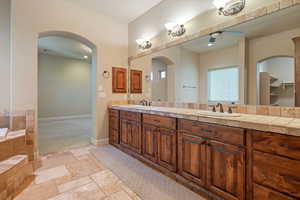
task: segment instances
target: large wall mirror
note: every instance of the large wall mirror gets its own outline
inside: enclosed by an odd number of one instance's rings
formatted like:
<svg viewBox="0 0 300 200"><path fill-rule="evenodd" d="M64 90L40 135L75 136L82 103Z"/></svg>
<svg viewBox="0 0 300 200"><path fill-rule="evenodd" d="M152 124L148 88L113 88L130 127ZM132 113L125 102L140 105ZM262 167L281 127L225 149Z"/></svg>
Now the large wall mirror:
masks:
<svg viewBox="0 0 300 200"><path fill-rule="evenodd" d="M263 17L257 18L251 21L221 30L218 32L183 43L177 46L172 47L132 60L131 68L143 70L143 93L138 95L134 94L130 94L131 100L137 100L145 98L153 101L197 103L214 103L219 102L243 104L300 107L300 102L296 100L300 93L299 86L295 83L300 81L300 77L295 74L300 70L300 66L297 66L295 60L295 53L300 52L300 44L296 45L295 38L300 38L300 6L294 6Z"/></svg>

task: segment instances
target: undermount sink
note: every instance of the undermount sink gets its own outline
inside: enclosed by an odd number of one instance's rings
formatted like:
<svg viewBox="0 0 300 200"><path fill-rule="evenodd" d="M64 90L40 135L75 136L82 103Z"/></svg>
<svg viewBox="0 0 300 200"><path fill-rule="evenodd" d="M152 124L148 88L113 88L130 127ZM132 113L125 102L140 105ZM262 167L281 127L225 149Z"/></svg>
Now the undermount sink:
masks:
<svg viewBox="0 0 300 200"><path fill-rule="evenodd" d="M238 113L226 113L228 112L223 113L219 112L205 111L198 111L197 114L206 116L210 116L223 117L239 117L242 115Z"/></svg>

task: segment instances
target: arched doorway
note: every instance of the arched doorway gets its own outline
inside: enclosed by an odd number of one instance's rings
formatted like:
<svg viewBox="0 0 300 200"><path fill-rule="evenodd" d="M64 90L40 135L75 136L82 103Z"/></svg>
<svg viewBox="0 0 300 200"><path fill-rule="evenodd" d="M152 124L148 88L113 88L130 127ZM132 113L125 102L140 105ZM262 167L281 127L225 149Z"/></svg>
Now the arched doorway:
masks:
<svg viewBox="0 0 300 200"><path fill-rule="evenodd" d="M79 35L73 33L61 31L47 31L39 34L38 44L39 48L38 65L38 109L37 111L39 119L38 124L38 136L37 140L39 152L42 154L62 151L85 146L89 144L96 130L96 89L97 75L96 55L97 48L91 41Z"/></svg>
<svg viewBox="0 0 300 200"><path fill-rule="evenodd" d="M263 105L284 106L293 107L295 106L295 70L294 57L288 56L273 56L262 60L257 63L257 71L258 99L259 104Z"/></svg>
<svg viewBox="0 0 300 200"><path fill-rule="evenodd" d="M174 62L173 62L168 58L164 56L160 56L152 58L152 70L151 74L152 86L151 94L153 102L154 101L160 101L164 102L171 101L175 98L175 90L174 83L175 75Z"/></svg>

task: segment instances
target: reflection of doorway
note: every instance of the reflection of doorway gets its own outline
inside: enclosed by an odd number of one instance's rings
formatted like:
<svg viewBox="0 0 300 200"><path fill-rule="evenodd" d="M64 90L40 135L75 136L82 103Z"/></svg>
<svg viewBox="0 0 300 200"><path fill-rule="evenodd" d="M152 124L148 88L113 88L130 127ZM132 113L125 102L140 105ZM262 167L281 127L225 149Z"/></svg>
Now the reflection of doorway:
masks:
<svg viewBox="0 0 300 200"><path fill-rule="evenodd" d="M259 93L258 91L260 105L265 105L284 106L295 107L295 78L294 61L294 57L281 56L277 56L262 60L262 61L258 62L258 69Z"/></svg>
<svg viewBox="0 0 300 200"><path fill-rule="evenodd" d="M94 69L95 65L93 57L95 55L93 51L95 47L86 45L82 42L71 37L56 35L52 35L39 38L38 43L39 47L38 62L38 106L39 150L41 154L57 152L80 147L85 146L89 144L93 129L93 100L95 84Z"/></svg>
<svg viewBox="0 0 300 200"><path fill-rule="evenodd" d="M152 100L155 101L167 101L168 99L168 80L167 76L168 72L168 68L166 63L164 63L162 59L157 58L152 60L152 76L151 74L152 82Z"/></svg>

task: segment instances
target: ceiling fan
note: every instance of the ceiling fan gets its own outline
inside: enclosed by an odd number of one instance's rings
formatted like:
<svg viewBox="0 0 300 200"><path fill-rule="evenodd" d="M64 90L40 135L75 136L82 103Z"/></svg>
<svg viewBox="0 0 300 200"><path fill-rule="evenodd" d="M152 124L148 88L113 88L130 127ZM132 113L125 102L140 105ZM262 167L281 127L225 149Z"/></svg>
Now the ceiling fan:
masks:
<svg viewBox="0 0 300 200"><path fill-rule="evenodd" d="M238 31L222 30L223 31L218 31L211 33L210 32L210 37L208 45L210 48L210 46L214 46L216 43L218 37L224 33L233 34L239 34L239 35L243 34L242 32Z"/></svg>

